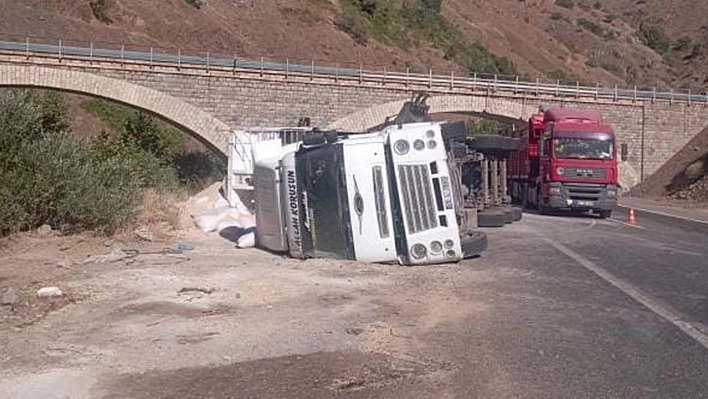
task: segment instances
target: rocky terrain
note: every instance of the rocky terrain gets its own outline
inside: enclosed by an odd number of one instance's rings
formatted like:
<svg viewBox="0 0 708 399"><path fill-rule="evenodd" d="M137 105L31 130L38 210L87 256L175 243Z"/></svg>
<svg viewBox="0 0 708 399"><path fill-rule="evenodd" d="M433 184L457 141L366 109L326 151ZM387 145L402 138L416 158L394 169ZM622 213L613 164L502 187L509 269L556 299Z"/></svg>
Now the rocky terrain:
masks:
<svg viewBox="0 0 708 399"><path fill-rule="evenodd" d="M1 0L0 34L22 40L27 35L70 41L93 41L173 49L177 47L239 55L328 61L404 68L445 70L465 68L449 52L453 38L438 32L418 31L405 24L382 31L379 19L395 20L390 10L400 11L401 4L416 4L414 0L164 0L156 3L134 0L29 0L21 2ZM681 86L697 91L706 90L706 36L708 32L708 12L701 12L708 6L700 0L633 1L559 0L447 0L420 2L440 6L446 24L462 35L466 48L479 41L493 53L511 60L519 73L553 79L578 79L591 83ZM356 22L347 25L347 18Z"/></svg>

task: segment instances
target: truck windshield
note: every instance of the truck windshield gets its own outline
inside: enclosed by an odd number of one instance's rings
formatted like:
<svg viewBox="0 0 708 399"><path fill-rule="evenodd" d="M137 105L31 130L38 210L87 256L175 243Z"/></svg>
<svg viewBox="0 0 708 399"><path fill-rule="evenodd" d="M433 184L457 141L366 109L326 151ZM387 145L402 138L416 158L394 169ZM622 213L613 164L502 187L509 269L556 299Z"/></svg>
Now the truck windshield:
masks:
<svg viewBox="0 0 708 399"><path fill-rule="evenodd" d="M340 180L342 163L334 146L327 145L318 148L301 152L298 156L298 174L303 180L301 197L305 213L302 229L303 241L303 249L307 255L315 257L330 257L346 259L353 258L353 244L343 222L348 220L348 205L346 199L346 183Z"/></svg>
<svg viewBox="0 0 708 399"><path fill-rule="evenodd" d="M609 138L605 139L582 137L561 137L554 139L554 150L556 158L561 159L585 159L608 160L613 159L613 141Z"/></svg>

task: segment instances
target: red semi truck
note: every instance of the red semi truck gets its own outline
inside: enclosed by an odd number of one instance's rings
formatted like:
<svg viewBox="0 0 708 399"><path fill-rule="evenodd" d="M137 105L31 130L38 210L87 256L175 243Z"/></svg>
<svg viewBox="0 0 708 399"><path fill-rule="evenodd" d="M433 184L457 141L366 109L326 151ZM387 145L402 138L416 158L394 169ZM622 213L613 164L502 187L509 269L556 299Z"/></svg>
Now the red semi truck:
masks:
<svg viewBox="0 0 708 399"><path fill-rule="evenodd" d="M603 122L599 112L579 109L558 108L532 115L526 128L511 131L512 136L520 138L522 143L519 150L510 155L508 174L512 199L518 203L535 206L541 214L557 211L593 212L604 218L609 217L617 201L618 189L618 172L614 133L611 126Z"/></svg>

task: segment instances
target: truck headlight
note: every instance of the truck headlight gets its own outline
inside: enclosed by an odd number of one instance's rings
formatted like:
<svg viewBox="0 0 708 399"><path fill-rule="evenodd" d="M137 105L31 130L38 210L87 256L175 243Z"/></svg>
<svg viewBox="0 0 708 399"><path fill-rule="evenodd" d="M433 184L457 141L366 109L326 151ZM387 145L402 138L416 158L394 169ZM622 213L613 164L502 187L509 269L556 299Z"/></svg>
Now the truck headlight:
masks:
<svg viewBox="0 0 708 399"><path fill-rule="evenodd" d="M564 168L560 167L559 166L556 170L556 174L561 175L561 177L564 173Z"/></svg>
<svg viewBox="0 0 708 399"><path fill-rule="evenodd" d="M617 195L617 191L613 189L607 190L607 194L606 192L607 197L615 197Z"/></svg>
<svg viewBox="0 0 708 399"><path fill-rule="evenodd" d="M428 148L431 149L431 150L436 148L437 146L437 142L434 140L429 140L427 144Z"/></svg>
<svg viewBox="0 0 708 399"><path fill-rule="evenodd" d="M410 144L405 140L402 139L397 141L394 144L394 150L397 154L402 155L404 155L408 153L410 149Z"/></svg>
<svg viewBox="0 0 708 399"><path fill-rule="evenodd" d="M562 193L562 189L559 187L550 187L549 190L549 194L552 195L559 195Z"/></svg>
<svg viewBox="0 0 708 399"><path fill-rule="evenodd" d="M430 248L432 253L436 254L441 252L443 248L443 244L439 241L432 241L430 244Z"/></svg>
<svg viewBox="0 0 708 399"><path fill-rule="evenodd" d="M419 151L424 149L425 147L425 142L422 140L418 139L414 141L413 145L414 149L419 150Z"/></svg>
<svg viewBox="0 0 708 399"><path fill-rule="evenodd" d="M445 248L450 249L452 249L454 246L454 241L450 239L446 239L448 240L445 240Z"/></svg>
<svg viewBox="0 0 708 399"><path fill-rule="evenodd" d="M427 254L427 249L424 245L420 244L416 244L411 247L410 254L416 259L420 259L424 258Z"/></svg>
<svg viewBox="0 0 708 399"><path fill-rule="evenodd" d="M435 131L431 130L428 130L425 135L426 135L427 138L431 139L435 137Z"/></svg>

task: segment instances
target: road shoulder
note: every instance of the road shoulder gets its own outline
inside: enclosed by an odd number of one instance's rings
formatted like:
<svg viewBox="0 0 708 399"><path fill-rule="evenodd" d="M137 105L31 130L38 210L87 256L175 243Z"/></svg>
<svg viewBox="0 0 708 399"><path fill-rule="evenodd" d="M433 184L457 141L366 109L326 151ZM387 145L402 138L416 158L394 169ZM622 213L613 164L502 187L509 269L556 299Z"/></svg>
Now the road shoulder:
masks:
<svg viewBox="0 0 708 399"><path fill-rule="evenodd" d="M627 197L619 199L619 206L661 215L708 224L708 207L702 207L698 204L691 204L690 207L677 203L666 201Z"/></svg>

